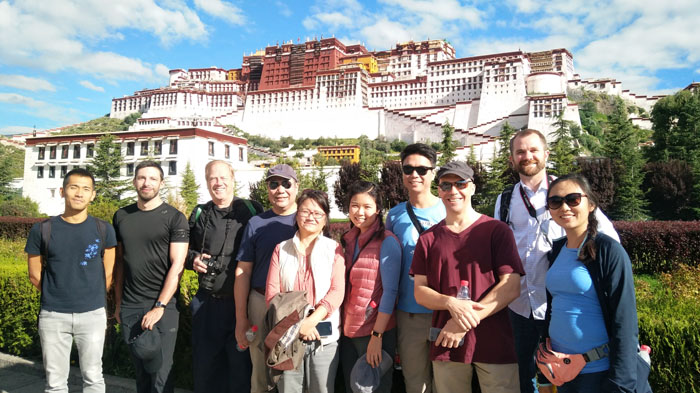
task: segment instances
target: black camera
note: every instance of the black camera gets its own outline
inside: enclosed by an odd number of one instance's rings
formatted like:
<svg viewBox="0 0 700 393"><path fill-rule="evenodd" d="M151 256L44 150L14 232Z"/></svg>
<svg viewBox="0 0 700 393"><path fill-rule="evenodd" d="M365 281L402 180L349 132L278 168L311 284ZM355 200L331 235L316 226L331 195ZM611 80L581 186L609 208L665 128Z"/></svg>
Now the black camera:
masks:
<svg viewBox="0 0 700 393"><path fill-rule="evenodd" d="M224 271L224 264L219 256L216 256L208 258L202 257L201 260L207 267L206 272L202 274L200 283L200 287L205 290L211 292L215 289L216 280L219 275Z"/></svg>

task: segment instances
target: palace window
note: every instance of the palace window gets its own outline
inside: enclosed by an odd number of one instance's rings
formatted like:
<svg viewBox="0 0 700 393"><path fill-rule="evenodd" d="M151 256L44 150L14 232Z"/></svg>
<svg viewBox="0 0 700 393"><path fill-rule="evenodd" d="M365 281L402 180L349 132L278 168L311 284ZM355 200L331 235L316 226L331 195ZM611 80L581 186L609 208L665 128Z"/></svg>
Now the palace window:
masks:
<svg viewBox="0 0 700 393"><path fill-rule="evenodd" d="M69 146L65 145L63 146L62 147L62 151L61 158L63 159L67 159L69 154Z"/></svg>
<svg viewBox="0 0 700 393"><path fill-rule="evenodd" d="M130 156L134 155L135 147L135 142L127 142L126 155L129 156Z"/></svg>
<svg viewBox="0 0 700 393"><path fill-rule="evenodd" d="M44 176L44 167L42 166L37 168L37 178L43 178Z"/></svg>
<svg viewBox="0 0 700 393"><path fill-rule="evenodd" d="M94 156L94 144L88 144L86 148L86 157L90 158Z"/></svg>
<svg viewBox="0 0 700 393"><path fill-rule="evenodd" d="M79 159L81 154L80 153L80 145L74 145L73 148L73 158L75 159Z"/></svg>
<svg viewBox="0 0 700 393"><path fill-rule="evenodd" d="M50 146L49 151L49 158L52 159L56 159L57 146Z"/></svg>
<svg viewBox="0 0 700 393"><path fill-rule="evenodd" d="M161 155L162 153L162 141L158 140L154 141L154 154L157 155Z"/></svg>
<svg viewBox="0 0 700 393"><path fill-rule="evenodd" d="M141 148L140 155L143 156L147 156L148 154L148 145L149 145L148 141L142 141L141 144Z"/></svg>
<svg viewBox="0 0 700 393"><path fill-rule="evenodd" d="M55 178L55 166L49 166L49 173L48 177L51 178Z"/></svg>
<svg viewBox="0 0 700 393"><path fill-rule="evenodd" d="M170 139L169 154L177 154L178 148L176 139L172 139L171 141Z"/></svg>
<svg viewBox="0 0 700 393"><path fill-rule="evenodd" d="M177 173L177 162L175 161L170 161L169 163L169 167L168 174L171 175L176 175Z"/></svg>
<svg viewBox="0 0 700 393"><path fill-rule="evenodd" d="M39 147L38 150L38 160L43 160L45 157L45 147Z"/></svg>

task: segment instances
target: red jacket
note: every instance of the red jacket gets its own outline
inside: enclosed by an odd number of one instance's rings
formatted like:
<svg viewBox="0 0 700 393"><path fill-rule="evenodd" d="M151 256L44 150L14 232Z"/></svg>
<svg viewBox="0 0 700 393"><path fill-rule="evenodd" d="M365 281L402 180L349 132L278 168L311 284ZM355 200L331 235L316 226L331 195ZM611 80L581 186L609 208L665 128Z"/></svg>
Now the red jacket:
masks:
<svg viewBox="0 0 700 393"><path fill-rule="evenodd" d="M361 337L370 335L376 321L379 303L383 293L380 270L380 256L381 246L384 238L390 236L396 238L394 234L385 229L383 237L376 236L367 244L368 240L376 231L379 224L377 220L370 229L360 236L360 228L354 227L343 236L345 248L346 284L345 300L343 304L343 334L348 337ZM371 301L376 303L377 307L367 320L365 320L366 311ZM386 330L392 329L396 325L394 313L387 325ZM353 258L358 236L360 252L353 264Z"/></svg>

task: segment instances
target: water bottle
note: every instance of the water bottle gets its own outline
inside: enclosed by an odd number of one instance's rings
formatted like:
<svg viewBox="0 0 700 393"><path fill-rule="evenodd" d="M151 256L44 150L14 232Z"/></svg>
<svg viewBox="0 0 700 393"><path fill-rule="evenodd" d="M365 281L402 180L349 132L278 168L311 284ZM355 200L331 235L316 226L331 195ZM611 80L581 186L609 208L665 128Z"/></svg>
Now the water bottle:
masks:
<svg viewBox="0 0 700 393"><path fill-rule="evenodd" d="M645 345L641 345L640 347L639 354L645 362L646 362L649 366L651 362L650 359L651 348L649 346Z"/></svg>
<svg viewBox="0 0 700 393"><path fill-rule="evenodd" d="M457 299L464 300L471 300L470 294L469 292L468 281L466 280L461 280L459 290L456 296Z"/></svg>
<svg viewBox="0 0 700 393"><path fill-rule="evenodd" d="M248 342L250 343L255 339L256 333L258 329L257 325L253 325L246 331L245 335ZM239 345L236 346L236 347L239 352L242 352L246 350Z"/></svg>
<svg viewBox="0 0 700 393"><path fill-rule="evenodd" d="M367 307L365 313L365 319L366 321L369 320L372 315L377 307L377 303L373 300L372 300Z"/></svg>

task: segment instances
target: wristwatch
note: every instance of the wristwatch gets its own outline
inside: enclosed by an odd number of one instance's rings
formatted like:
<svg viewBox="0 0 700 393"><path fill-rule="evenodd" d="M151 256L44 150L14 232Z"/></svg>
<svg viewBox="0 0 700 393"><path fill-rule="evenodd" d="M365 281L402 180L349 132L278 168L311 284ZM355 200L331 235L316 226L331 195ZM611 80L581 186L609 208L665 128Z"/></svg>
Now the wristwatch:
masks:
<svg viewBox="0 0 700 393"><path fill-rule="evenodd" d="M371 334L373 334L371 335L378 338L382 338L383 334L384 333L375 332L377 331L372 330Z"/></svg>
<svg viewBox="0 0 700 393"><path fill-rule="evenodd" d="M163 303L159 300L155 303L154 309L155 308L166 308L167 304Z"/></svg>

